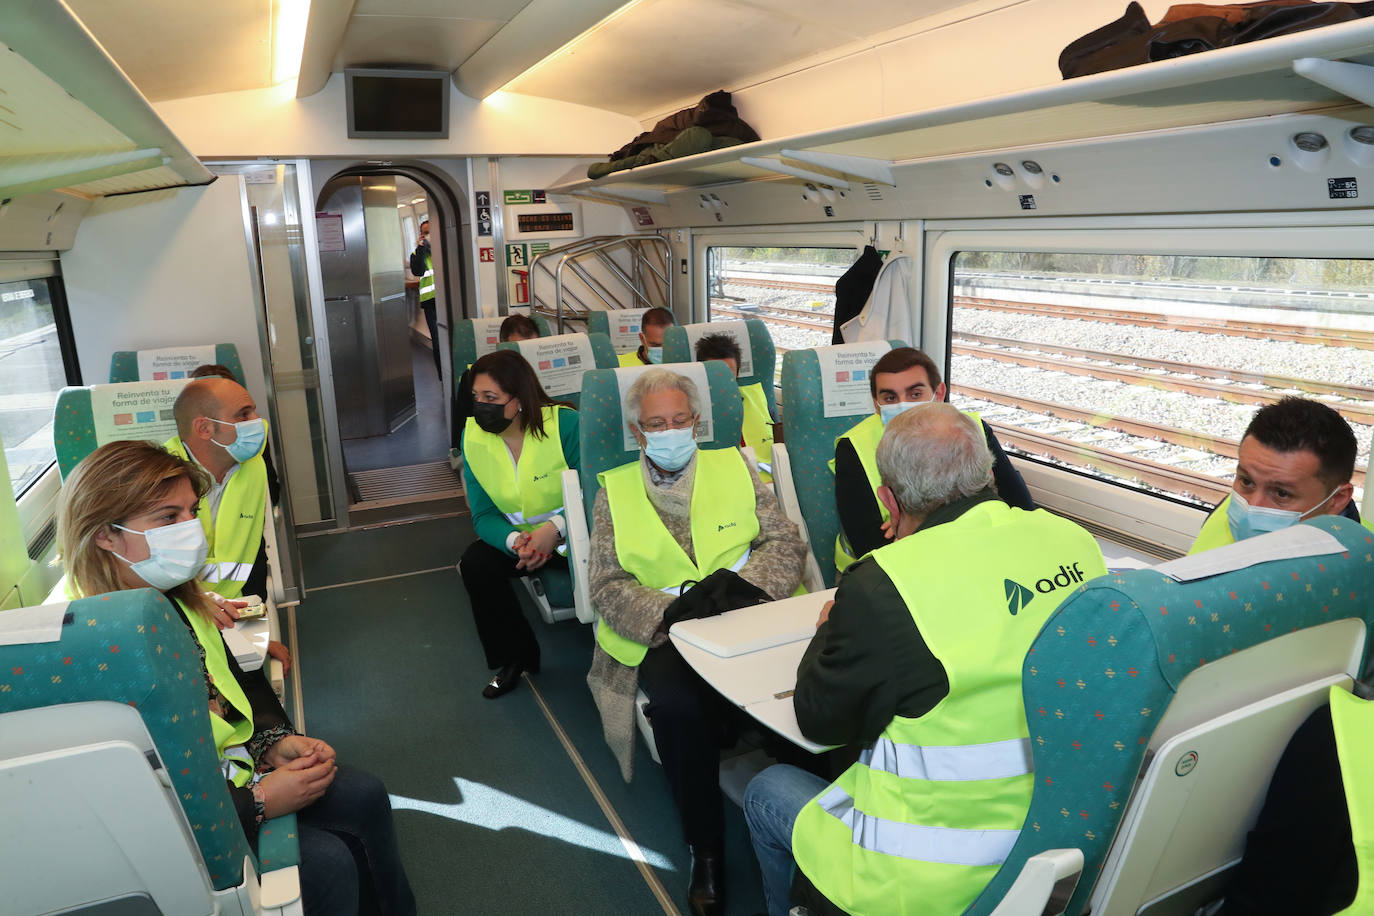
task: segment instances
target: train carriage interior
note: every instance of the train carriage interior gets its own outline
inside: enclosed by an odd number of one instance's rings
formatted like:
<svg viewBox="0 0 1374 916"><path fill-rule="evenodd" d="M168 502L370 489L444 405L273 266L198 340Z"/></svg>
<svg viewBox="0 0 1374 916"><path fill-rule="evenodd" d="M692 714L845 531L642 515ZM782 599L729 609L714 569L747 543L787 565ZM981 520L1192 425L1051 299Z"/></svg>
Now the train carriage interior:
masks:
<svg viewBox="0 0 1374 916"><path fill-rule="evenodd" d="M1291 4L1285 22L1187 32L1204 8L1062 0L578 0L265 0L215 5L139 0L0 0L0 351L0 825L0 912L31 913L302 913L294 813L250 842L231 812L219 837L170 762L188 733L154 686L182 677L145 632L167 604L149 591L64 595L57 515L65 480L97 446L181 435L173 405L197 366L217 365L243 386L264 421L273 485L261 509L265 615L224 637L235 665L262 671L294 726L384 781L418 913L688 913L693 863L641 690L629 782L587 683L601 624L588 581L597 475L568 470L562 481L568 566L510 580L538 649L509 697L478 696L490 667L458 560L478 537L463 430L475 430L473 363L514 349L550 396L579 406L581 456L609 464L637 456L616 399L651 358L699 379L723 449L740 422L728 374L679 362L704 334L722 333L739 346L738 387L756 384L771 419L771 453L747 452L804 540L809 591L836 586L835 437L875 411L867 380L873 361L894 346L919 346L941 370L952 405L982 419L1039 506L1094 535L1110 572L1073 592L1035 642L1023 688L1037 778L1026 828L984 892L957 913L1196 914L1223 896L1286 740L1333 687L1355 691L1367 664L1369 471L1374 408L1374 19L1362 4ZM1232 487L1241 441L1256 409L1295 395L1334 407L1357 439L1351 517L1317 524L1342 561L1291 538L1228 569L1168 577ZM720 742L728 896L717 913L765 912L763 880L740 805L745 784L769 763L823 760L824 745L788 742L769 714L796 722L787 693L771 695ZM1121 729L1085 762L1066 751L1079 709ZM1235 624L1200 609L1218 587L1246 600ZM122 654L100 636L107 614L135 623ZM666 309L683 329L657 343L648 309ZM502 321L529 315L539 337L505 341ZM78 672L84 652L119 674L119 686ZM1197 602L1195 616L1153 614L1152 607ZM1259 16L1246 4L1218 19Z"/></svg>

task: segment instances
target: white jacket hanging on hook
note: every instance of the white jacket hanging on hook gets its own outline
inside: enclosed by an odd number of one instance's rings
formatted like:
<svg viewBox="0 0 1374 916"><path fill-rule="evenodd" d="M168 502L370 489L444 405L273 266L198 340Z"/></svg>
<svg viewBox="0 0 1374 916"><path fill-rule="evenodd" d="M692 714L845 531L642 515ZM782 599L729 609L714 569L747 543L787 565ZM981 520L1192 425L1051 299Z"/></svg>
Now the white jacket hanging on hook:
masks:
<svg viewBox="0 0 1374 916"><path fill-rule="evenodd" d="M914 267L913 258L904 256L890 256L879 272L870 295L859 315L840 326L845 343L897 339L910 343L915 340L910 290Z"/></svg>

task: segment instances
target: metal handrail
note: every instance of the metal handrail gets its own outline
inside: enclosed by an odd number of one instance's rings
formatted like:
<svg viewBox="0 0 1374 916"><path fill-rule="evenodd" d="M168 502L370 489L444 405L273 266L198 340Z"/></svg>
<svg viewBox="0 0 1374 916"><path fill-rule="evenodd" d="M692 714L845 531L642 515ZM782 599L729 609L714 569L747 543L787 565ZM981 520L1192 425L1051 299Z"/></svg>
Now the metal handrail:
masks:
<svg viewBox="0 0 1374 916"><path fill-rule="evenodd" d="M671 307L672 293L671 249L666 239L656 235L639 234L635 235L589 237L539 254L530 262L529 275L531 311L556 318L559 333L563 333L565 321L586 321L593 308L565 283L565 269L599 300L606 310L633 308L639 305L651 306L661 299L662 306ZM537 279L546 276L554 281L555 289L552 305L539 296ZM593 260L616 282L614 290L596 278L582 262ZM618 248L628 251L632 260L632 276L611 256ZM557 266L549 266L556 257ZM622 285L625 294L617 293Z"/></svg>

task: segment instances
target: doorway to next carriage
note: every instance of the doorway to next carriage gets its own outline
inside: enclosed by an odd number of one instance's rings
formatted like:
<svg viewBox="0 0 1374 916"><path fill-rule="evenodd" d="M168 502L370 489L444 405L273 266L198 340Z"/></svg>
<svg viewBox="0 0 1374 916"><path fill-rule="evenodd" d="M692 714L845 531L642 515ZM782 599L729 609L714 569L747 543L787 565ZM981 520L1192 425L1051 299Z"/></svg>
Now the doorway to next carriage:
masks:
<svg viewBox="0 0 1374 916"><path fill-rule="evenodd" d="M317 197L316 215L328 342L350 523L451 511L461 492L461 480L450 466L450 391L444 358L451 309L443 272L442 207L423 183L410 176L392 172L371 171L333 177Z"/></svg>

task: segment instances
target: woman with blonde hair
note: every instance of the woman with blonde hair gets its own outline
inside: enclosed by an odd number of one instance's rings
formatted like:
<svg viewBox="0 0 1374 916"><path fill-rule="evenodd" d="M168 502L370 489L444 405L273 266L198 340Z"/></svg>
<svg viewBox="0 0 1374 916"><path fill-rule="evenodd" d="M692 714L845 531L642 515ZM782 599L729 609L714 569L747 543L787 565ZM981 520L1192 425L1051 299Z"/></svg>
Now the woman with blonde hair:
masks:
<svg viewBox="0 0 1374 916"><path fill-rule="evenodd" d="M306 913L415 913L415 904L397 849L388 796L381 780L361 770L336 765L334 750L325 742L297 734L260 671L243 673L219 636L217 619L229 619L236 604L209 594L195 577L208 555L207 541L196 511L210 478L199 468L146 441L106 443L86 457L64 482L58 514L58 539L66 574L66 591L72 598L150 586L168 596L195 637L211 715L212 733L232 798L250 843L256 845L258 826L266 818L297 812L302 899Z"/></svg>

